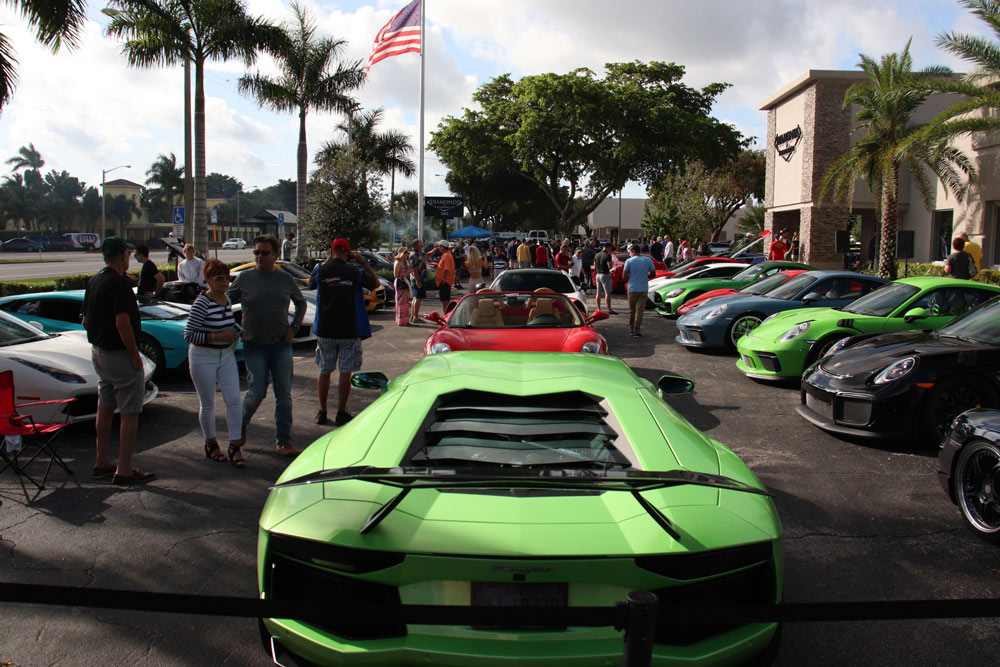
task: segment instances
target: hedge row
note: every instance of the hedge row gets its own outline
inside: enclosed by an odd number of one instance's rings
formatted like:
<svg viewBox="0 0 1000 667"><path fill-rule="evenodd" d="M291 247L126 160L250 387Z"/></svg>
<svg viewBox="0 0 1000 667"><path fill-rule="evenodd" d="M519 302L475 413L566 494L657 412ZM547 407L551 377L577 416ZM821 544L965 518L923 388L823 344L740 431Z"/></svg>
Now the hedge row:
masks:
<svg viewBox="0 0 1000 667"><path fill-rule="evenodd" d="M84 273L27 281L0 281L0 296L12 296L22 294L55 291L85 289L93 273ZM157 266L167 282L176 280L176 271L171 263ZM246 262L232 262L227 265L231 267L237 266Z"/></svg>
<svg viewBox="0 0 1000 667"><path fill-rule="evenodd" d="M931 276L948 277L943 266L931 263L910 263L907 268L903 262L897 261L897 273L898 277L903 278L905 272L908 277L923 276ZM1000 271L989 269L982 269L973 277L973 281L991 284L1000 285ZM877 271L871 268L863 270L864 273L877 274Z"/></svg>

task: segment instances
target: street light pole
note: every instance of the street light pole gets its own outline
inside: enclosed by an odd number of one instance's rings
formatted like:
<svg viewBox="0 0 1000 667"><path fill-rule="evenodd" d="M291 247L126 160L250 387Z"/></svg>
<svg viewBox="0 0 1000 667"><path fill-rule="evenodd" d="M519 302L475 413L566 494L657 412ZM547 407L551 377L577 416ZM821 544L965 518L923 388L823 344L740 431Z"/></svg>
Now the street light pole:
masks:
<svg viewBox="0 0 1000 667"><path fill-rule="evenodd" d="M102 170L102 223L101 244L106 236L106 205L105 207L106 197L105 189L106 181L106 174L117 169L124 168L131 168L131 165L120 165L106 170Z"/></svg>

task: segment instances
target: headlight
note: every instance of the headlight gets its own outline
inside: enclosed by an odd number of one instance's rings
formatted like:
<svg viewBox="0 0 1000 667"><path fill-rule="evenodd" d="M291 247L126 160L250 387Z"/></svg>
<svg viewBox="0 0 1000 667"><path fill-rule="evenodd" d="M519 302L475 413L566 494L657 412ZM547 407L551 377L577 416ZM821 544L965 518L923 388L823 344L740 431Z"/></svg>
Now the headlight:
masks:
<svg viewBox="0 0 1000 667"><path fill-rule="evenodd" d="M849 338L843 338L838 341L827 351L826 356L830 356L838 352L848 345Z"/></svg>
<svg viewBox="0 0 1000 667"><path fill-rule="evenodd" d="M724 304L712 310L712 311L707 314L706 319L713 319L721 316L728 308L729 304Z"/></svg>
<svg viewBox="0 0 1000 667"><path fill-rule="evenodd" d="M779 342L787 342L799 337L809 329L810 322L804 322L798 324L786 332L780 337Z"/></svg>
<svg viewBox="0 0 1000 667"><path fill-rule="evenodd" d="M367 288L363 287L362 290L363 295L368 296L366 295L370 295L371 291Z"/></svg>
<svg viewBox="0 0 1000 667"><path fill-rule="evenodd" d="M433 343L430 350L431 354L438 353L442 353L452 351L449 345L445 343Z"/></svg>
<svg viewBox="0 0 1000 667"><path fill-rule="evenodd" d="M780 313L775 313L769 316L768 316L763 320L759 326L761 326L766 323L777 317Z"/></svg>
<svg viewBox="0 0 1000 667"><path fill-rule="evenodd" d="M899 379L911 372L917 363L916 357L908 357L892 364L880 372L873 380L874 384L885 384Z"/></svg>
<svg viewBox="0 0 1000 667"><path fill-rule="evenodd" d="M78 375L56 368L41 364L17 357L11 357L11 359L37 371L50 376L59 381L67 383L85 384L85 379Z"/></svg>
<svg viewBox="0 0 1000 667"><path fill-rule="evenodd" d="M679 288L670 291L664 295L664 299L673 298L681 294L685 291L683 288Z"/></svg>
<svg viewBox="0 0 1000 667"><path fill-rule="evenodd" d="M580 351L586 353L598 354L600 351L600 347L599 343L590 341L592 342L585 342L582 346Z"/></svg>

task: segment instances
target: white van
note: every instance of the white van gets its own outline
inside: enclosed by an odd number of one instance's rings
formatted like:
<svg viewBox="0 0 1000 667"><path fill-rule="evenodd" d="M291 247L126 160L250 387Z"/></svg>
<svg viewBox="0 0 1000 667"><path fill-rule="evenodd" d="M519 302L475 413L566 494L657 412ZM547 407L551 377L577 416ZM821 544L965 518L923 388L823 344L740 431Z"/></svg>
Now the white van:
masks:
<svg viewBox="0 0 1000 667"><path fill-rule="evenodd" d="M100 239L99 235L91 233L66 233L62 235L69 240L72 248L76 250L92 250L97 248L100 243Z"/></svg>
<svg viewBox="0 0 1000 667"><path fill-rule="evenodd" d="M549 238L547 231L543 230L530 230L528 234L528 239L539 241L543 241L548 242Z"/></svg>

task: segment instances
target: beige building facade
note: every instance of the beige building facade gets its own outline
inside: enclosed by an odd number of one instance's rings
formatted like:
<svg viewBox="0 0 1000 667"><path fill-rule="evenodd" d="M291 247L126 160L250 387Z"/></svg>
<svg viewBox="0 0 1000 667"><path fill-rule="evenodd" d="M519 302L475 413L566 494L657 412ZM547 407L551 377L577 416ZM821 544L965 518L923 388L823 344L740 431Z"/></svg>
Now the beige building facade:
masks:
<svg viewBox="0 0 1000 667"><path fill-rule="evenodd" d="M877 226L874 197L868 188L859 181L851 204L837 202L829 191L820 199L822 179L831 165L848 150L856 137L855 108L843 108L844 96L849 86L867 81L865 73L858 71L810 70L761 103L761 110L767 112L766 229L800 233L803 261L824 268L843 266L843 255L836 250L836 231L848 229L851 215L861 216L861 257L869 259ZM937 190L930 206L924 204L909 173L901 171L899 196L900 230L913 232L914 244L912 260L923 262L941 260L949 253L951 237L963 231L983 247L986 267L1000 262L1000 136L978 135L957 140L955 145L971 158L980 174L961 203L931 174ZM953 102L953 97L933 96L915 114L914 123L924 123Z"/></svg>

